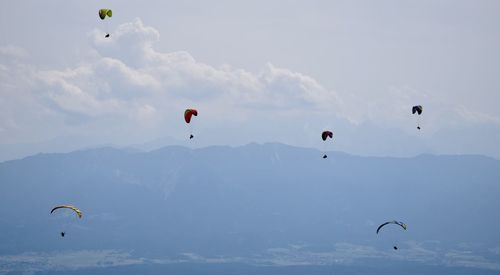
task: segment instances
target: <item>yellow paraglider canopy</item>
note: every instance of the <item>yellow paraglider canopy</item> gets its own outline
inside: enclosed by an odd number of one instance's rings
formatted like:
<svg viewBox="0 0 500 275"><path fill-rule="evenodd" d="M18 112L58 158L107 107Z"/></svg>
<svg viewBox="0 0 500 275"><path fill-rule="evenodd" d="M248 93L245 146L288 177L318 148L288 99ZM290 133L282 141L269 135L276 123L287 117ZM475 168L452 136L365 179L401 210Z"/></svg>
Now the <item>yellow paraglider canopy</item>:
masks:
<svg viewBox="0 0 500 275"><path fill-rule="evenodd" d="M72 210L77 214L79 218L82 218L82 213L80 209L74 206L70 205L60 205L53 208L50 213L52 214L55 210L63 208L71 209Z"/></svg>

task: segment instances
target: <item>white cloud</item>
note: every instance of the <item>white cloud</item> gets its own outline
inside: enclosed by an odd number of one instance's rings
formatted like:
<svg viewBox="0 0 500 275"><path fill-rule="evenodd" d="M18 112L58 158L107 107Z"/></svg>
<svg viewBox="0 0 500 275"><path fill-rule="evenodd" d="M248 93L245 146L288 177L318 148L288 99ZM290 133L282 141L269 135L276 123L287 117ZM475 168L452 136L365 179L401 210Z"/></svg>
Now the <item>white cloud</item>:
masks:
<svg viewBox="0 0 500 275"><path fill-rule="evenodd" d="M394 260L408 262L418 262L426 265L439 266L464 267L470 267L482 269L500 270L500 262L485 257L469 251L440 249L433 250L425 247L424 243L409 241L397 253L393 253L375 248L371 246L358 244L346 243L336 243L333 250L320 252L302 249L288 248L278 248L268 249L265 254L252 260L257 264L261 265L284 266L307 265L350 265L361 266L364 260L383 260L381 261Z"/></svg>
<svg viewBox="0 0 500 275"><path fill-rule="evenodd" d="M143 88L157 91L156 97L173 99L177 100L181 99L199 102L223 100L225 103L250 108L270 108L291 109L311 106L315 109L328 103L335 104L336 97L335 92L326 90L311 77L285 69L278 68L270 64L260 73L255 74L239 69L234 69L229 66L218 68L196 61L189 53L185 52L162 53L154 50L153 45L159 38L159 33L153 28L144 26L139 18L132 22L120 26L110 39L106 40L98 31L94 32L92 37L97 53L109 63L121 64L119 68L108 67L104 74L106 78L100 81L112 83L141 83ZM120 89L115 89L115 93L121 93Z"/></svg>
<svg viewBox="0 0 500 275"><path fill-rule="evenodd" d="M115 250L82 250L80 251L72 251L45 253L26 253L15 255L6 255L0 256L0 272L31 272L57 270L74 270L84 268L100 268L140 264L144 263L142 259L134 258L127 252Z"/></svg>
<svg viewBox="0 0 500 275"><path fill-rule="evenodd" d="M443 262L447 265L457 267L468 267L485 269L496 270L500 270L500 263L492 260L487 259L482 256L474 254L469 251L456 251L452 251L445 253Z"/></svg>
<svg viewBox="0 0 500 275"><path fill-rule="evenodd" d="M162 53L153 49L153 45L159 38L159 33L155 29L145 26L139 18L132 22L120 25L108 40L95 30L90 37L96 52L90 60L84 60L74 67L61 70L45 70L26 65L2 64L2 78L10 80L3 83L2 93L7 92L7 85L11 85L17 90L22 90L23 97L31 99L30 105L19 102L21 94L12 93L5 97L6 104L15 104L18 110L32 109L38 112L42 109L49 113L46 124L52 124L55 117L64 122L58 125L64 129L82 123L85 127L103 119L122 120L121 128L130 121L130 128L145 125L152 127L159 127L165 123L165 117L179 117L183 108L190 106L201 106L201 113L210 114L220 119L252 120L253 113L265 111L274 114L309 110L313 111L326 110L328 106L336 104L337 97L335 92L327 90L311 77L268 64L262 72L256 74L240 69L234 69L227 65L217 68L197 61L187 52ZM8 114L3 113L4 117L12 118L16 124L20 123L12 113ZM29 128L30 126L21 123L20 127ZM15 74L8 71L17 70Z"/></svg>

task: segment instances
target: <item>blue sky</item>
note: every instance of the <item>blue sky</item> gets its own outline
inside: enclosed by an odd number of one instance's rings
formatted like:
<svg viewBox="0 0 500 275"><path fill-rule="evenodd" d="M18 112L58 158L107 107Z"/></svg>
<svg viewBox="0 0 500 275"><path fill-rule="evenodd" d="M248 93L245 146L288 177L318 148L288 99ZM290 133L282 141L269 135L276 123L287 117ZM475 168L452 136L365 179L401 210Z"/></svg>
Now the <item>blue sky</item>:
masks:
<svg viewBox="0 0 500 275"><path fill-rule="evenodd" d="M40 143L63 138L75 148L101 144L130 145L167 137L185 141L188 130L182 119L183 109L194 106L201 112L194 125L196 146L219 144L237 145L252 142L281 142L294 145L321 148L320 132L331 128L335 136L329 149L364 155L384 155L405 156L423 153L478 154L500 157L500 112L497 107L499 96L500 47L498 1L141 1L20 1L1 2L0 8L0 144ZM423 104L422 131L415 130L416 120L409 111L414 104ZM97 17L97 10L104 7L113 9L113 18L104 22ZM104 28L111 32L111 38L104 39Z"/></svg>

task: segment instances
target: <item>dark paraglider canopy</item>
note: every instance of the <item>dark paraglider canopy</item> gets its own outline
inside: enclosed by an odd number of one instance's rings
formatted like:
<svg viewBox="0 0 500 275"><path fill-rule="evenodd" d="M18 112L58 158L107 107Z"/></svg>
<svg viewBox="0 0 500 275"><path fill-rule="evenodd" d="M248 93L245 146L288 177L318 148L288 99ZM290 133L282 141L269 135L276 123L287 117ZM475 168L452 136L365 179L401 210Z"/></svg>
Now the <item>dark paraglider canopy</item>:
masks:
<svg viewBox="0 0 500 275"><path fill-rule="evenodd" d="M412 109L412 114L418 113L416 114L421 115L423 111L423 107L420 105L415 105L417 106L413 106Z"/></svg>
<svg viewBox="0 0 500 275"><path fill-rule="evenodd" d="M382 224L378 227L376 233L378 234L382 227L383 227L389 224L395 224L400 226L405 230L407 229L407 225L404 223L394 220L393 221L389 221Z"/></svg>
<svg viewBox="0 0 500 275"><path fill-rule="evenodd" d="M323 131L321 137L322 135L322 140L325 141L326 141L327 138L330 137L328 138L333 138L333 133L330 131Z"/></svg>

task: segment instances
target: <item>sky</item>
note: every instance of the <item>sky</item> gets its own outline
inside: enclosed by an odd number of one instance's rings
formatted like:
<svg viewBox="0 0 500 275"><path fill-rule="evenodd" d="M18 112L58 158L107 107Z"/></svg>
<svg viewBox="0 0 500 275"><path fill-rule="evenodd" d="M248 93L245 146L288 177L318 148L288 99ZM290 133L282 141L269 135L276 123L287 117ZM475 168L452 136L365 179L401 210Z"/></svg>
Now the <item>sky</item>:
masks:
<svg viewBox="0 0 500 275"><path fill-rule="evenodd" d="M177 140L186 145L239 145L251 142L279 142L299 146L323 148L361 155L392 156L410 156L424 153L445 154L482 154L500 159L500 111L497 105L500 100L500 32L499 1L430 1L278 1L274 0L236 1L225 0L203 1L113 1L19 0L0 2L0 144L3 148L52 142L52 149L107 145L125 146L165 139ZM182 119L184 109L192 107L200 111L190 129ZM413 105L424 105L424 112L420 118L421 131L416 130L417 118L410 113ZM320 137L322 131L327 129L334 131L334 140L325 146ZM99 8L112 8L114 17L101 21L97 14ZM189 131L195 132L195 140L188 141ZM104 37L105 32L112 33L108 39Z"/></svg>

